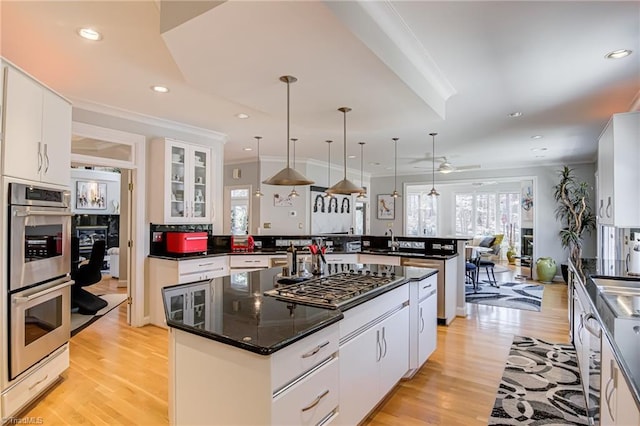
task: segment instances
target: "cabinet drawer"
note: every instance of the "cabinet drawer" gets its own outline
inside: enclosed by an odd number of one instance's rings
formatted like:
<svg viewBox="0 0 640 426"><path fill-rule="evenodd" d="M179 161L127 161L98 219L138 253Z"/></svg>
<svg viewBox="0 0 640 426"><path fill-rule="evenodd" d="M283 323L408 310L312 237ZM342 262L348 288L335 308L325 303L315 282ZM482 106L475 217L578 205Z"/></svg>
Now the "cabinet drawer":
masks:
<svg viewBox="0 0 640 426"><path fill-rule="evenodd" d="M18 383L11 387L2 394L2 418L6 419L16 413L24 407L58 379L59 375L69 367L69 354L68 343L61 350L40 362L43 364Z"/></svg>
<svg viewBox="0 0 640 426"><path fill-rule="evenodd" d="M221 276L227 275L229 271L228 264L228 260L227 256L222 256L218 257L204 258L178 262L179 283L185 283L209 279Z"/></svg>
<svg viewBox="0 0 640 426"><path fill-rule="evenodd" d="M319 331L275 353L272 359L272 391L276 391L281 388L294 379L326 359L332 354L338 351L339 337L339 329L338 324L334 324Z"/></svg>
<svg viewBox="0 0 640 426"><path fill-rule="evenodd" d="M432 292L432 291L437 289L437 274L429 277L423 280L418 283L418 300L421 300Z"/></svg>
<svg viewBox="0 0 640 426"><path fill-rule="evenodd" d="M278 425L316 425L326 418L330 417L332 411L337 409L339 402L339 368L338 359L334 359L275 398L272 405L272 419L271 424Z"/></svg>
<svg viewBox="0 0 640 426"><path fill-rule="evenodd" d="M400 266L401 262L401 257L397 256L375 255L363 254L359 254L359 263L368 264L380 264L385 265Z"/></svg>
<svg viewBox="0 0 640 426"><path fill-rule="evenodd" d="M252 268L269 267L269 255L231 255L229 261L230 268Z"/></svg>
<svg viewBox="0 0 640 426"><path fill-rule="evenodd" d="M351 254L341 254L335 253L337 254L325 254L325 258L327 263L332 264L340 264L344 263L349 264L353 264L358 263L358 254L353 253Z"/></svg>

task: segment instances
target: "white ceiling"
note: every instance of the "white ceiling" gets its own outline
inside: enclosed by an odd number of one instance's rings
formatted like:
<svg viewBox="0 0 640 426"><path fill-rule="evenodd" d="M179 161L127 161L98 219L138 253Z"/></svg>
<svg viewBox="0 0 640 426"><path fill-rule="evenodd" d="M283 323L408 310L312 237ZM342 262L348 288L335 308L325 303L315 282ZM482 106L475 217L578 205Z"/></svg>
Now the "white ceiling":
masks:
<svg viewBox="0 0 640 426"><path fill-rule="evenodd" d="M242 148L255 146L254 136L262 135L261 154L281 157L286 151L286 85L278 80L281 75L295 75L299 81L291 86L291 137L298 138L296 156L326 160L326 138L340 143L332 149L334 164L342 164L343 116L336 108L346 105L354 110L347 114L347 132L349 167L360 169L358 141L365 141L365 172L375 175L393 175L393 137L398 137L398 175L422 172L414 167L428 167L431 150L430 132L436 132L436 154L459 166L480 165L483 169L593 161L596 154L596 140L611 114L638 108L637 96L640 90L640 3L603 1L507 2L399 2L295 2L247 1L213 2L209 11L200 1L198 15L188 20L190 2L163 2L164 9L154 1L1 1L1 54L68 98L162 118L228 134L224 161L233 162L256 156ZM103 32L103 41L91 43L76 36L76 29L88 25ZM635 52L622 60L605 60L604 54L623 47ZM148 89L153 84L165 84L172 90L163 96ZM252 116L244 121L234 117L240 111ZM519 119L507 117L514 110L524 113Z"/></svg>

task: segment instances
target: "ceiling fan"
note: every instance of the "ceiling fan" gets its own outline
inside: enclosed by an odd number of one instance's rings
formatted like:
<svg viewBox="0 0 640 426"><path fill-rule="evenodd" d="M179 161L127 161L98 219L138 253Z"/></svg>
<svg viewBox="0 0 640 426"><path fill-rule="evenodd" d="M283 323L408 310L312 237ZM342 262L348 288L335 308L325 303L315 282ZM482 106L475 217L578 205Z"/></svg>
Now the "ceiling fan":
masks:
<svg viewBox="0 0 640 426"><path fill-rule="evenodd" d="M472 165L456 166L449 162L446 156L440 157L435 157L441 159L441 161L434 171L445 174L447 173L465 171L479 169L482 167L478 164ZM424 170L432 170L432 167L424 167L414 166L414 168Z"/></svg>

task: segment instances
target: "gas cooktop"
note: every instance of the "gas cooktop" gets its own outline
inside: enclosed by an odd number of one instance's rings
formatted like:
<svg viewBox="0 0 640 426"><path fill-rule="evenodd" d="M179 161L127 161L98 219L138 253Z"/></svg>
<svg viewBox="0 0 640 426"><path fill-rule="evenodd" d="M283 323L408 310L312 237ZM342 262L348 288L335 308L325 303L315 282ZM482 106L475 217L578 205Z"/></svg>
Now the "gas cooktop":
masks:
<svg viewBox="0 0 640 426"><path fill-rule="evenodd" d="M376 291L395 284L404 279L392 273L381 273L366 271L354 272L350 271L323 277L314 278L291 284L289 280L282 280L288 284L278 284L274 289L264 292L265 295L292 302L326 308L336 309L354 300Z"/></svg>

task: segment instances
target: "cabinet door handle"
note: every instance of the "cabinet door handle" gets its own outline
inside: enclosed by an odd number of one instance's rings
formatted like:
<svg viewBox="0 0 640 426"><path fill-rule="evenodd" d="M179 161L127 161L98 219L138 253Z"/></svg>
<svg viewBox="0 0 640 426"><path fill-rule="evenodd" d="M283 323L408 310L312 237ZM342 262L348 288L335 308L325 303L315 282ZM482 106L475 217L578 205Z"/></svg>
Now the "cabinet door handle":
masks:
<svg viewBox="0 0 640 426"><path fill-rule="evenodd" d="M611 218L612 200L610 195L608 198L608 203L606 208L605 211L607 218Z"/></svg>
<svg viewBox="0 0 640 426"><path fill-rule="evenodd" d="M382 356L382 349L380 341L380 330L376 330L376 361L379 362Z"/></svg>
<svg viewBox="0 0 640 426"><path fill-rule="evenodd" d="M602 199L600 199L600 205L598 211L598 216L601 218L603 218L604 200Z"/></svg>
<svg viewBox="0 0 640 426"><path fill-rule="evenodd" d="M592 320L596 320L596 317L590 312L584 316L584 328L591 334L599 339L601 336L601 330L599 329L597 330L589 325L589 320L594 319Z"/></svg>
<svg viewBox="0 0 640 426"><path fill-rule="evenodd" d="M612 410L611 404L611 399L613 395L617 388L617 368L615 362L612 358L610 361L610 367L611 371L609 380L605 388L605 399L607 403L607 408L611 419L615 420L614 412ZM610 392L609 389L609 385L612 385Z"/></svg>
<svg viewBox="0 0 640 426"><path fill-rule="evenodd" d="M425 290L432 287L432 284L428 284L428 285L422 287L423 290Z"/></svg>
<svg viewBox="0 0 640 426"><path fill-rule="evenodd" d="M48 144L44 144L44 158L46 163L44 173L46 174L48 171L49 165L48 148Z"/></svg>
<svg viewBox="0 0 640 426"><path fill-rule="evenodd" d="M43 382L48 378L48 374L44 376L45 377L41 379L32 385L27 389L30 391L34 389L34 388Z"/></svg>
<svg viewBox="0 0 640 426"><path fill-rule="evenodd" d="M385 328L387 327L383 327L382 330L382 342L384 347L384 351L381 357L386 357L387 349L387 344L385 334Z"/></svg>
<svg viewBox="0 0 640 426"><path fill-rule="evenodd" d="M325 396L329 394L329 390L327 389L322 393L315 398L313 402L312 402L307 406L301 409L302 412L305 412L313 408L320 403L321 399L325 397Z"/></svg>
<svg viewBox="0 0 640 426"><path fill-rule="evenodd" d="M301 356L303 358L307 358L312 356L319 352L320 350L321 349L326 346L329 345L330 341L326 341L318 345L313 349L310 351L306 353Z"/></svg>
<svg viewBox="0 0 640 426"><path fill-rule="evenodd" d="M40 142L38 142L38 166L37 171L40 172L42 168L43 163L43 159L41 147L42 143Z"/></svg>
<svg viewBox="0 0 640 426"><path fill-rule="evenodd" d="M423 315L423 308L421 307L419 312L420 318L420 332L421 334L424 330L424 324L425 326Z"/></svg>

